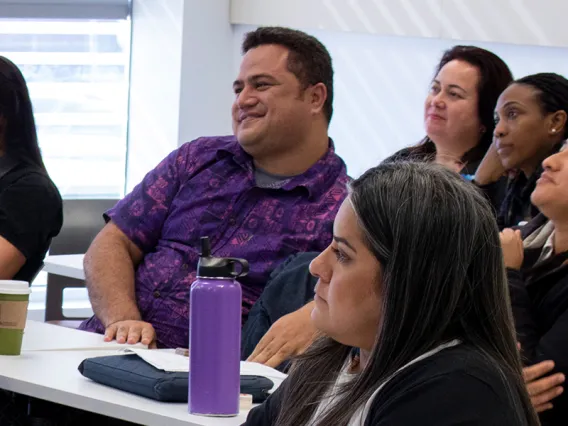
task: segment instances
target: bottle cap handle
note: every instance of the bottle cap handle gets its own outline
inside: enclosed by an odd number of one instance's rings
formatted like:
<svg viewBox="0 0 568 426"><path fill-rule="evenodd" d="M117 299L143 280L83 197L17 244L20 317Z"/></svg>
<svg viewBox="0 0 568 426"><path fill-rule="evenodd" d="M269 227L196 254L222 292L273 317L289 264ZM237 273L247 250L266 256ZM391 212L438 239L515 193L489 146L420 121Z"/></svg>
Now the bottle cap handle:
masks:
<svg viewBox="0 0 568 426"><path fill-rule="evenodd" d="M248 261L244 259L234 258L227 258L227 260L233 265L238 264L240 265L240 269L241 270L237 271L233 269L232 275L236 278L246 276L250 270Z"/></svg>

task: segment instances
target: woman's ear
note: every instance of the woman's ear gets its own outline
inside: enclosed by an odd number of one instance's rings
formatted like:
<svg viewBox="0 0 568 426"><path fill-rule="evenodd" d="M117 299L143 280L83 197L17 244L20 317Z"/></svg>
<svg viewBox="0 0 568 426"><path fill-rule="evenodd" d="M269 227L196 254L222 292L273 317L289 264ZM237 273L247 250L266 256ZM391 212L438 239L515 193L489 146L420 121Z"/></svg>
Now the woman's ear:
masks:
<svg viewBox="0 0 568 426"><path fill-rule="evenodd" d="M551 136L559 135L563 136L567 123L568 116L565 110L560 110L550 115L549 127L548 131Z"/></svg>

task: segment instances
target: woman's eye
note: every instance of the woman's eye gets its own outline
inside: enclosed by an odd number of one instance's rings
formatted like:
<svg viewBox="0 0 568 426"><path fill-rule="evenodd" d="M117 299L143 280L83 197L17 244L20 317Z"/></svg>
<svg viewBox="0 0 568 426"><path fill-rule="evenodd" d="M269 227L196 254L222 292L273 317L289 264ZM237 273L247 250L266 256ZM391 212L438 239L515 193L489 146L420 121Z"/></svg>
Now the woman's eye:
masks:
<svg viewBox="0 0 568 426"><path fill-rule="evenodd" d="M343 263L347 261L348 259L348 257L340 250L333 248L332 249L332 250L334 253L338 261L338 262Z"/></svg>

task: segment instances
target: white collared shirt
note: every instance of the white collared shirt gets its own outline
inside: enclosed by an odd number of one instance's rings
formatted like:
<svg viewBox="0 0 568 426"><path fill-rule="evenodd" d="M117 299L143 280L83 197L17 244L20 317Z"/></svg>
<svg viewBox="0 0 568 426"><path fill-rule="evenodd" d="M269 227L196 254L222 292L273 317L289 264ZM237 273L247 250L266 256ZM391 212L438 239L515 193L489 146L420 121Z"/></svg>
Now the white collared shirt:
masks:
<svg viewBox="0 0 568 426"><path fill-rule="evenodd" d="M547 222L527 237L523 242L523 247L526 249L541 249L541 253L535 264L535 266L551 258L554 254L554 224L550 221Z"/></svg>

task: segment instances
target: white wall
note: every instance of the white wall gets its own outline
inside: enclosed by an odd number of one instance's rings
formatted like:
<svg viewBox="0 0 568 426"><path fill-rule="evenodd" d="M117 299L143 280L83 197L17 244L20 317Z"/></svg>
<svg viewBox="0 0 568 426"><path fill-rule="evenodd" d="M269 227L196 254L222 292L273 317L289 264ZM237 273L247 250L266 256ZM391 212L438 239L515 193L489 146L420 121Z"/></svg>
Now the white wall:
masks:
<svg viewBox="0 0 568 426"><path fill-rule="evenodd" d="M180 104L179 142L182 143L206 135L232 134L230 110L233 98L232 83L235 77L233 70L234 59L232 46L233 30L230 20L230 5L228 0L185 0L184 9L181 95Z"/></svg>
<svg viewBox="0 0 568 426"><path fill-rule="evenodd" d="M355 177L401 147L413 144L423 136L422 117L423 102L435 66L443 51L455 44L474 44L493 50L509 64L516 77L551 70L568 76L568 48L568 32L555 30L562 27L568 3L549 0L540 3L518 0L427 0L419 2L402 0L226 0L133 0L133 44L128 184L128 191L163 157L179 144L198 136L230 133L231 84L237 74L240 58L240 44L245 32L256 27L238 23L287 25L307 30L325 43L332 55L335 68L335 113L330 130L339 153L346 161L350 174Z"/></svg>
<svg viewBox="0 0 568 426"><path fill-rule="evenodd" d="M330 134L334 139L338 153L345 159L351 176L356 177L400 148L414 144L423 137L423 103L436 65L444 50L456 44L474 44L491 50L506 60L516 78L543 71L556 72L568 76L568 48L514 45L508 44L411 37L382 36L367 34L322 30L306 30L321 40L331 52L335 70L335 88L334 115L330 128ZM235 26L234 47L236 53L242 35L255 27Z"/></svg>
<svg viewBox="0 0 568 426"><path fill-rule="evenodd" d="M231 81L234 77L232 72L234 61L232 43L233 31L229 20L230 0L133 0L133 23L129 123L129 140L127 166L127 192L131 190L160 160L179 145L198 136L210 134L226 134L230 132Z"/></svg>
<svg viewBox="0 0 568 426"><path fill-rule="evenodd" d="M134 0L132 4L132 39L128 139L127 170L127 193L151 169L178 144L182 63L183 11L183 0Z"/></svg>
<svg viewBox="0 0 568 426"><path fill-rule="evenodd" d="M549 46L568 46L568 32L562 30L565 26L565 18L568 14L568 2L562 0L344 0L232 0L231 17L233 23L249 25L278 25L339 31L349 31L382 35L415 36L460 40L471 40Z"/></svg>
<svg viewBox="0 0 568 426"><path fill-rule="evenodd" d="M568 76L568 31L562 31L568 11L568 2L556 0L392 0L248 0L231 0L231 21L236 24L235 41L246 31L258 25L280 25L303 29L319 38L329 49L335 65L335 114L329 131L335 140L338 152L346 161L350 174L355 177L401 147L413 144L423 137L422 119L424 98L435 66L444 50L456 44L473 44L490 49L499 55L508 63L516 77L544 71L557 72Z"/></svg>

